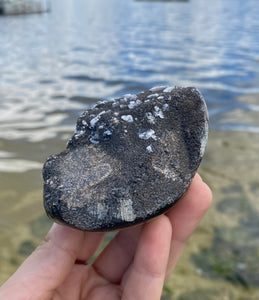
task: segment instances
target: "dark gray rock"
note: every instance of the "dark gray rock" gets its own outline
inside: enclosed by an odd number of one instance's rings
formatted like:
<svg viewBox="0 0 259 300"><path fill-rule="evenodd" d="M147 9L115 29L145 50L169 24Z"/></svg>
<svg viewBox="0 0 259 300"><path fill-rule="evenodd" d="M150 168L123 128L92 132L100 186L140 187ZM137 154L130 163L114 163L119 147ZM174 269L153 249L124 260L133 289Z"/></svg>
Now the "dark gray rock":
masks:
<svg viewBox="0 0 259 300"><path fill-rule="evenodd" d="M46 162L43 170L44 184L44 203L47 214L56 221L82 230L97 231L106 231L121 228L139 223L161 214L171 207L183 194L190 184L204 154L208 132L208 117L206 105L199 91L194 88L172 88L158 87L136 95L126 95L121 98L111 101L97 103L94 107L84 112L77 122L76 131L68 143L66 150L57 155L50 156Z"/></svg>

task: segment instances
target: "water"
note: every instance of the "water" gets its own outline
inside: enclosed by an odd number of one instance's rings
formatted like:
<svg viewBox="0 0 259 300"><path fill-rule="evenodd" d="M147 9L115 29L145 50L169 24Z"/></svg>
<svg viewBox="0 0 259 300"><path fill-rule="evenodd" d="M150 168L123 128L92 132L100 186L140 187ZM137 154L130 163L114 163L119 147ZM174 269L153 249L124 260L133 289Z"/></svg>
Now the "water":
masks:
<svg viewBox="0 0 259 300"><path fill-rule="evenodd" d="M239 95L259 93L259 45L258 41L259 23L258 18L259 6L256 0L242 1L217 1L207 6L205 1L197 0L186 2L173 3L126 1L81 1L75 2L66 0L53 2L51 14L36 15L0 18L0 138L11 140L24 139L30 142L41 141L50 138L61 138L72 129L76 116L97 98L106 98L120 95L127 92L138 92L158 84L196 86L203 92L208 102L212 127L218 129L245 130L259 132L258 122L247 124L243 122L230 122L226 116L233 111L240 109L245 113L259 110L258 104L248 105L237 100Z"/></svg>
<svg viewBox="0 0 259 300"><path fill-rule="evenodd" d="M0 186L1 190L0 203L0 243L5 245L0 252L0 257L4 258L2 265L2 281L12 272L24 257L15 254L23 243L37 237L29 230L27 225L44 215L41 203L41 171L42 163L49 154L61 151L74 130L77 117L98 99L114 97L127 93L139 92L158 85L194 86L200 89L206 100L209 108L211 128L223 136L214 138L221 141L226 137L237 139L235 133L255 134L246 143L254 143L259 132L259 4L257 0L236 0L222 1L191 0L184 2L162 2L106 0L90 0L86 1L58 0L52 2L52 10L50 14L0 17ZM208 168L205 162L204 175L210 180ZM21 236L18 240L12 237L15 233ZM250 181L258 182L255 175ZM256 160L251 168L257 168ZM240 159L245 160L247 156L243 155ZM232 182L237 180L229 175ZM215 175L211 181L219 177Z"/></svg>

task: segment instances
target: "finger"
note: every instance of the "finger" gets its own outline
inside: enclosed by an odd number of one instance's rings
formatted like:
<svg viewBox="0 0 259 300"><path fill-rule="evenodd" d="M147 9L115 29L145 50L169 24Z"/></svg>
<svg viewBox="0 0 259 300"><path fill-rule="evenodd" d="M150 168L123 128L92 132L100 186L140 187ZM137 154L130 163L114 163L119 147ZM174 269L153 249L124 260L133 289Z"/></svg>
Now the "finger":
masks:
<svg viewBox="0 0 259 300"><path fill-rule="evenodd" d="M147 299L150 300L154 299L155 300L160 299L164 282L167 263L170 249L171 231L171 225L168 218L163 215L144 225L143 230L140 237L139 242L133 263L127 278L122 284L124 289L123 296L126 299L139 299L143 300Z"/></svg>
<svg viewBox="0 0 259 300"><path fill-rule="evenodd" d="M50 294L58 286L63 282L71 270L77 258L84 240L88 238L89 234L64 226L54 224L45 239L36 249L24 262L14 275L5 283L2 290L6 291L16 289L22 297L24 293L24 299L27 299L29 294L31 299L38 299L38 295L44 296ZM91 245L90 255L95 245Z"/></svg>
<svg viewBox="0 0 259 300"><path fill-rule="evenodd" d="M200 176L196 174L189 188L182 198L178 201L174 207L166 214L170 220L172 225L172 239L169 260L167 268L167 272L166 276L168 277L174 268L180 256L184 246L186 242L195 229L206 212L210 206L212 199L212 195L211 191L207 185L203 182Z"/></svg>
<svg viewBox="0 0 259 300"><path fill-rule="evenodd" d="M142 228L142 224L134 227L126 229L120 231L110 243L102 252L92 265L92 266L101 276L105 278L109 281L115 284L120 283L121 278L133 259L137 244Z"/></svg>
<svg viewBox="0 0 259 300"><path fill-rule="evenodd" d="M104 232L85 232L84 235L83 243L80 246L77 257L77 261L75 262L82 263L87 263L88 260L93 256L100 244L104 237L106 233Z"/></svg>

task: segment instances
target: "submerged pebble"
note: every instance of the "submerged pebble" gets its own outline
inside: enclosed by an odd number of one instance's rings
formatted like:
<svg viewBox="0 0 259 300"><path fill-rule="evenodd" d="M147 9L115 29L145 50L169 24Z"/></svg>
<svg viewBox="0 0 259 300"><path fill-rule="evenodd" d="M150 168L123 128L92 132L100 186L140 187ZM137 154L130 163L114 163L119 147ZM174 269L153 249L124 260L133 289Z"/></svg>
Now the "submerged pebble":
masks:
<svg viewBox="0 0 259 300"><path fill-rule="evenodd" d="M50 156L43 167L44 187L44 204L47 214L56 221L82 230L95 231L105 231L117 229L143 222L164 212L172 206L183 194L189 186L196 172L204 153L208 134L208 115L205 101L198 90L192 87L186 88L157 87L137 95L126 95L118 99L98 103L92 108L84 112L77 122L75 133L67 144L66 150L57 155Z"/></svg>

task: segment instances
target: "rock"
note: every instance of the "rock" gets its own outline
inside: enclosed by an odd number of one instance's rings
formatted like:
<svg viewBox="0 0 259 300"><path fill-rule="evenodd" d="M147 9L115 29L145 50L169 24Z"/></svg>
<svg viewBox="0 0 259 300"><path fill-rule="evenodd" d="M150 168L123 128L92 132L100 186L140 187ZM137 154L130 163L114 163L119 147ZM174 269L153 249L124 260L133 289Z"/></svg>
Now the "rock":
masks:
<svg viewBox="0 0 259 300"><path fill-rule="evenodd" d="M208 117L206 105L199 91L194 88L173 88L157 87L148 91L135 95L128 94L118 99L104 102L99 102L92 108L83 113L77 122L76 131L68 143L66 150L57 155L50 156L46 162L43 170L44 184L44 204L47 214L56 221L82 230L95 231L108 231L140 223L165 212L181 197L190 184L196 172L204 153L208 134Z"/></svg>

